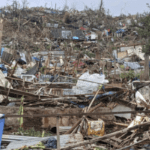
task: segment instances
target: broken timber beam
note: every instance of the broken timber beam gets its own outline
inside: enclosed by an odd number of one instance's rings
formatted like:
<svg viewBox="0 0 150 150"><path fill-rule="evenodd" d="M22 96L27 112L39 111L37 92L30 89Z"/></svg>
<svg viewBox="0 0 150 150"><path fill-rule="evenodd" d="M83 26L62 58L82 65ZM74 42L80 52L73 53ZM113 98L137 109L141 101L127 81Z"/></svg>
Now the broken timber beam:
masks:
<svg viewBox="0 0 150 150"><path fill-rule="evenodd" d="M69 150L75 147L84 146L82 145L91 144L97 142L100 140L107 139L120 134L126 133L134 129L140 128L144 128L144 126L149 126L150 124L150 122L147 122L145 123L131 127L132 128L126 128L122 130L114 132L110 134L105 135L101 137L95 138L91 140L83 141L85 142L80 142L76 144L71 145L67 147L61 148L61 150Z"/></svg>

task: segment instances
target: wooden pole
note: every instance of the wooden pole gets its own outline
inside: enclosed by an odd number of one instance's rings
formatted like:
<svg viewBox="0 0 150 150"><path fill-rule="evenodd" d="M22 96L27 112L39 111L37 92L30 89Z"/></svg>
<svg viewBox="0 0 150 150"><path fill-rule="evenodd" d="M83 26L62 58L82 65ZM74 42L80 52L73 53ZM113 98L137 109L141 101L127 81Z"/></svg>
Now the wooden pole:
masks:
<svg viewBox="0 0 150 150"><path fill-rule="evenodd" d="M59 128L59 116L57 116L56 120L57 118L57 125L56 123L57 127L57 150L60 150L60 141Z"/></svg>
<svg viewBox="0 0 150 150"><path fill-rule="evenodd" d="M144 80L148 81L149 79L149 55L147 54L145 54L145 58L144 71L145 69L144 74Z"/></svg>
<svg viewBox="0 0 150 150"><path fill-rule="evenodd" d="M88 108L87 111L88 113L93 103L96 98L96 97L98 94L101 88L99 88L96 93Z"/></svg>
<svg viewBox="0 0 150 150"><path fill-rule="evenodd" d="M11 85L13 81L11 79L9 89L7 95L7 99L8 101L8 96L10 91Z"/></svg>
<svg viewBox="0 0 150 150"><path fill-rule="evenodd" d="M3 21L4 20L0 19L0 52L1 50L1 45L2 37L3 25Z"/></svg>

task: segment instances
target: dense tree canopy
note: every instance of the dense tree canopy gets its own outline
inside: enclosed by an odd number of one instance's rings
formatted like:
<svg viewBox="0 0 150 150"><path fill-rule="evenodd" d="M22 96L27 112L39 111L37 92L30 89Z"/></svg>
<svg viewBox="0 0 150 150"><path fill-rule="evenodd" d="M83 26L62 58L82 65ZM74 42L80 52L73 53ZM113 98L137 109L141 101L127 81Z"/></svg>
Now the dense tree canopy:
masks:
<svg viewBox="0 0 150 150"><path fill-rule="evenodd" d="M143 17L141 17L140 21L142 25L139 29L138 32L141 37L145 39L145 41L146 45L144 46L143 47L143 52L146 54L150 55L150 14L148 15L147 15Z"/></svg>

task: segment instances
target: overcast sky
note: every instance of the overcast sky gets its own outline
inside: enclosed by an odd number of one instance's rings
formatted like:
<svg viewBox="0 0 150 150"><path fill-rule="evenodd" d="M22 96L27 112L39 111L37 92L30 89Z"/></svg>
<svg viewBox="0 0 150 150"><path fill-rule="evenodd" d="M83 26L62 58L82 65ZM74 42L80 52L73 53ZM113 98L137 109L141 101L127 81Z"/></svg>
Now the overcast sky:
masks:
<svg viewBox="0 0 150 150"><path fill-rule="evenodd" d="M145 11L149 11L148 7L147 7L146 3L150 3L150 0L102 0L104 1L104 5L105 9L109 9L111 14L114 16L120 15L120 13L128 14L128 13L132 14L136 14L137 12L141 13ZM85 7L85 5L93 9L97 9L99 6L101 0L26 0L29 2L29 6L31 7L40 6L45 6L46 3L47 5L47 7L51 7L55 8L55 2L57 8L63 8L63 6L64 6L66 2L70 9L71 7L75 8L79 10L83 10ZM14 0L0 0L0 7L6 6L8 4L12 4L12 1ZM20 3L23 1L21 0L16 0Z"/></svg>

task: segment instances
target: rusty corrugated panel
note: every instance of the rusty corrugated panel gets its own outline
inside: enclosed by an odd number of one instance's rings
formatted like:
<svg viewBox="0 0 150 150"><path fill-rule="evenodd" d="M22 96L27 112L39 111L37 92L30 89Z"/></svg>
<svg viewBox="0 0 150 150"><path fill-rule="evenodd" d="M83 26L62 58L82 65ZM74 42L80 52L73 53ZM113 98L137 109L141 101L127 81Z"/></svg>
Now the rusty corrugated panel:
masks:
<svg viewBox="0 0 150 150"><path fill-rule="evenodd" d="M14 57L14 51L10 49L6 48L5 49L3 52L2 57L1 59L3 63L11 64L9 63L12 61Z"/></svg>

